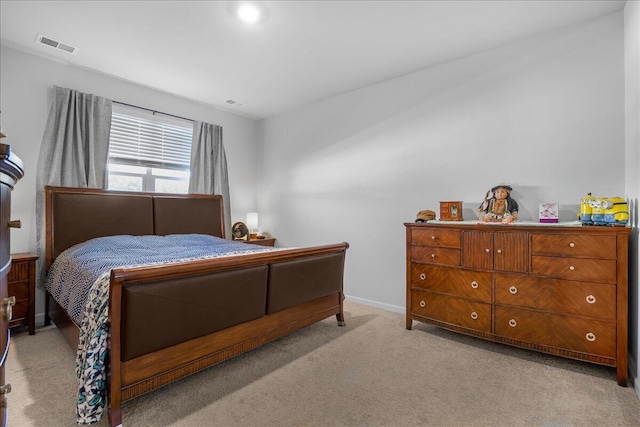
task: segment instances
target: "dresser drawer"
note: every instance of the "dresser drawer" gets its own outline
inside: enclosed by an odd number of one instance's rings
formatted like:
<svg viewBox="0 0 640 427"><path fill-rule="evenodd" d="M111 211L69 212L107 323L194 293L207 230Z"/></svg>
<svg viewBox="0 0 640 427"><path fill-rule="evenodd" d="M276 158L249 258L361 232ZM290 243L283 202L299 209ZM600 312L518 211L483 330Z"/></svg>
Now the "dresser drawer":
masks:
<svg viewBox="0 0 640 427"><path fill-rule="evenodd" d="M411 265L412 277L411 282L413 288L418 288L458 296L466 297L472 299L489 303L491 302L491 273L443 267L438 267L415 263Z"/></svg>
<svg viewBox="0 0 640 427"><path fill-rule="evenodd" d="M577 315L599 318L613 321L616 317L616 285L540 278L526 276L497 274L495 280L495 300L496 304L526 307Z"/></svg>
<svg viewBox="0 0 640 427"><path fill-rule="evenodd" d="M466 299L428 292L413 290L411 307L412 313L428 318L455 325L489 333L491 329L491 305L488 303L477 302Z"/></svg>
<svg viewBox="0 0 640 427"><path fill-rule="evenodd" d="M461 263L460 249L454 249L435 247L417 246L413 246L411 250L412 252L412 261L417 261L427 263L440 265L459 266Z"/></svg>
<svg viewBox="0 0 640 427"><path fill-rule="evenodd" d="M537 255L542 254L546 255L559 256L580 257L606 259L615 259L617 240L615 236L584 235L556 234L532 234L532 254Z"/></svg>
<svg viewBox="0 0 640 427"><path fill-rule="evenodd" d="M615 260L592 259L580 258L566 258L542 256L532 256L532 274L547 277L562 279L584 281L612 283L616 283L616 269L617 265Z"/></svg>
<svg viewBox="0 0 640 427"><path fill-rule="evenodd" d="M434 246L456 248L461 248L461 232L457 230L427 229L413 229L411 233L412 245Z"/></svg>
<svg viewBox="0 0 640 427"><path fill-rule="evenodd" d="M538 312L531 310L496 306L495 311L496 315L495 326L495 333L504 337L547 346L612 358L616 358L616 324L580 318Z"/></svg>

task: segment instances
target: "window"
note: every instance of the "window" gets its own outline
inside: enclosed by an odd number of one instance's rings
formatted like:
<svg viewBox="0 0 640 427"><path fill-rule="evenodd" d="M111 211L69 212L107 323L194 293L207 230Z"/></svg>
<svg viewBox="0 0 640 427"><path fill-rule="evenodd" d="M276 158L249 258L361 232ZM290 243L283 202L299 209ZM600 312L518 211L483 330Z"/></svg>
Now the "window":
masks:
<svg viewBox="0 0 640 427"><path fill-rule="evenodd" d="M190 173L190 161L192 138L192 122L162 115L157 115L142 109L115 104L113 105L108 164L108 188L115 190L156 192L177 193L187 193Z"/></svg>

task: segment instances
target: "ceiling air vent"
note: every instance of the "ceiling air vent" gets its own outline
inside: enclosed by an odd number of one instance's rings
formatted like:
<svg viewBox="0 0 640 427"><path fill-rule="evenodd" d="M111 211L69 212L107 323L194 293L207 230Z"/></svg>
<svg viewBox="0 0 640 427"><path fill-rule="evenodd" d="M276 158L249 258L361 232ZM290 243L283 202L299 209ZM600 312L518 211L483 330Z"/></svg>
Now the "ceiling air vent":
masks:
<svg viewBox="0 0 640 427"><path fill-rule="evenodd" d="M245 104L243 104L231 99L225 101L227 104L232 105L239 107L241 107Z"/></svg>
<svg viewBox="0 0 640 427"><path fill-rule="evenodd" d="M77 48L73 46L69 45L39 34L38 34L36 42L42 44L64 51L68 53L73 54L77 53Z"/></svg>

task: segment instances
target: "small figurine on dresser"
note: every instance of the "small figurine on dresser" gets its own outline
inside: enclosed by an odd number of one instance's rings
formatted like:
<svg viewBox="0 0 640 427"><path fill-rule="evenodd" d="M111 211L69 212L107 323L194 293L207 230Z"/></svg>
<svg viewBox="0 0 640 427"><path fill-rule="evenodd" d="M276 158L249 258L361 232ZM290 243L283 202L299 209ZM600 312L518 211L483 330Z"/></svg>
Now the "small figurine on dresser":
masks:
<svg viewBox="0 0 640 427"><path fill-rule="evenodd" d="M512 190L511 186L505 184L501 184L494 187L487 192L485 199L478 209L478 218L484 222L491 222L510 223L516 221L518 217L518 205L516 201L511 198L510 194Z"/></svg>

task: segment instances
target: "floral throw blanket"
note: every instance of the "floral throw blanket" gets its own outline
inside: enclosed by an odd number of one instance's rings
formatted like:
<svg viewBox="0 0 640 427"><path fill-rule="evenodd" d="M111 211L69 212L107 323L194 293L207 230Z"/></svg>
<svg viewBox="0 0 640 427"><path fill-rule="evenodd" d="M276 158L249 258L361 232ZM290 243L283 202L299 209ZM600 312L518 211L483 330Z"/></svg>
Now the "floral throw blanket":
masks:
<svg viewBox="0 0 640 427"><path fill-rule="evenodd" d="M98 422L103 414L106 403L106 361L109 334L108 321L108 311L110 280L110 272L114 268L157 265L234 255L278 250L274 248L235 242L211 236L195 234L161 236L112 236L93 239L67 249L57 257L47 274L45 287L53 297L70 315L80 327L79 341L76 357L76 372L79 382L77 412L77 424L93 424Z"/></svg>

